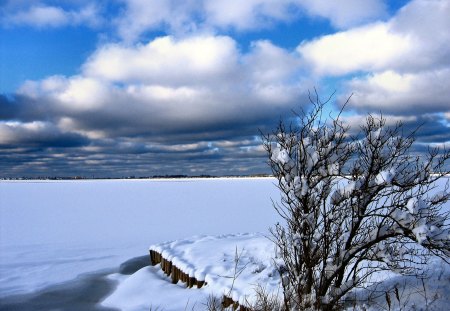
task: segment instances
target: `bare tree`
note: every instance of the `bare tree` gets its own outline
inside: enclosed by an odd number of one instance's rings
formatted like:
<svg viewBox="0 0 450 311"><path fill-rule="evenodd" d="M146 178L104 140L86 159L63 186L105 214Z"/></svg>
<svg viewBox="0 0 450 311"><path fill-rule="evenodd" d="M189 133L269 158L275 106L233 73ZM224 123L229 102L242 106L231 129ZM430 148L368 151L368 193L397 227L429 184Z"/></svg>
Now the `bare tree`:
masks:
<svg viewBox="0 0 450 311"><path fill-rule="evenodd" d="M414 133L405 136L401 122L389 128L384 118L368 116L358 135L353 137L339 116L325 119L322 114L325 103L320 102L316 92L315 98L309 97L313 107L310 112L298 114L299 126L287 126L282 121L274 133L263 136L265 150L269 153L269 165L277 179L282 196L281 202L273 205L285 222L271 229L283 262L279 267L284 291L284 304L288 310L332 310L339 309L348 293L370 281L372 275L381 270L389 269L400 273L417 275L421 273L421 266L432 254L448 260L450 256L450 242L449 213L442 212L440 208L450 197L447 183L443 192L435 193L436 182L450 171L443 170L450 156L450 151L429 150L426 158L412 155L411 148L415 140Z"/></svg>

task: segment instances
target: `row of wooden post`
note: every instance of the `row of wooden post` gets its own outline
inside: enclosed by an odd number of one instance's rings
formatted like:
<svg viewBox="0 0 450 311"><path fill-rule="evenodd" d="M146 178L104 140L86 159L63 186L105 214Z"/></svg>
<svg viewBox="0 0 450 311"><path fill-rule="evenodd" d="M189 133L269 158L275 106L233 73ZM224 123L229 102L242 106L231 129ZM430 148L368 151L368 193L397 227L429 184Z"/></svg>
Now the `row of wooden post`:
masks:
<svg viewBox="0 0 450 311"><path fill-rule="evenodd" d="M154 250L150 250L150 257L151 265L156 266L154 265L160 264L161 268L165 274L171 278L174 285L180 281L186 283L188 288L191 288L195 286L198 288L200 288L206 284L206 282L197 280L195 277L191 277L185 273L177 267L170 261L166 260L160 253ZM239 306L239 304L229 297L224 295L223 297L222 304L226 308L232 306L233 310L248 311L250 310L243 306Z"/></svg>
<svg viewBox="0 0 450 311"><path fill-rule="evenodd" d="M188 288L192 288L194 286L200 288L206 284L206 282L197 280L195 277L191 277L180 269L174 265L173 265L171 261L166 260L160 253L150 249L150 255L151 263L154 267L154 265L160 264L161 268L166 275L171 277L173 285L181 281L186 283Z"/></svg>

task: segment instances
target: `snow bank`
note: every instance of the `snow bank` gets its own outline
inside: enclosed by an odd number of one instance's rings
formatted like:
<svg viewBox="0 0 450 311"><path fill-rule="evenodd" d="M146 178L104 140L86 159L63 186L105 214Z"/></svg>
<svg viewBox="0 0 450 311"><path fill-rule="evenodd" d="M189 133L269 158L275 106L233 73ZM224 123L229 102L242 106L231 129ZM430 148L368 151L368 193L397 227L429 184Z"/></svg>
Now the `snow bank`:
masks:
<svg viewBox="0 0 450 311"><path fill-rule="evenodd" d="M101 304L105 306L119 308L123 310L147 310L151 307L164 306L164 310L177 310L184 309L190 302L189 309L196 305L201 310L205 308L204 304L210 294L220 297L225 296L232 298L236 302L245 305L255 300L255 289L259 284L269 293L280 293L280 279L273 260L275 251L273 242L261 234L240 234L238 235L203 236L169 242L151 246L150 249L159 253L186 274L200 281L205 281L205 286L199 289L195 288L186 289L187 285L180 281L177 285L172 285L172 279L165 275L159 266L145 268L130 277L125 277L116 275L110 276L120 282L115 292Z"/></svg>
<svg viewBox="0 0 450 311"><path fill-rule="evenodd" d="M433 258L427 265L427 278L420 278L413 276L404 276L387 271L378 273L376 277L381 282L368 287L369 290L362 289L356 292L351 298L361 301L360 307L355 310L377 311L380 310L393 310L397 311L404 310L450 310L449 286L450 282L450 265L439 258ZM350 311L355 309L350 302L346 310ZM371 291L375 291L369 297Z"/></svg>

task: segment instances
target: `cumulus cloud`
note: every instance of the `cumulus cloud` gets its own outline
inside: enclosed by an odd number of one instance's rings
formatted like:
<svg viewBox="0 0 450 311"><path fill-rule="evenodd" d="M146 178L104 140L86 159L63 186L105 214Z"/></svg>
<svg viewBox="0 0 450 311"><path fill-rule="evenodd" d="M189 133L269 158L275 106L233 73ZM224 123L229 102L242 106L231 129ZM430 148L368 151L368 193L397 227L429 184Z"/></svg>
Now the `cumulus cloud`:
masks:
<svg viewBox="0 0 450 311"><path fill-rule="evenodd" d="M448 17L450 14L450 2L446 0L426 1L428 0L413 0L401 9L397 15L392 18L389 22L392 32L409 38L414 48L404 54L397 64L391 65L391 68L399 71L417 71L439 69L450 66L450 47L447 43L450 39L450 33L444 29L450 29L450 21Z"/></svg>
<svg viewBox="0 0 450 311"><path fill-rule="evenodd" d="M34 7L25 12L18 12L15 16L10 16L9 21L14 24L22 24L35 25L40 27L47 26L52 26L54 27L64 25L68 23L68 17L65 12L61 9L56 7L43 7Z"/></svg>
<svg viewBox="0 0 450 311"><path fill-rule="evenodd" d="M342 32L325 36L312 41L303 43L298 47L298 51L309 65L314 73L321 75L343 75L354 72L363 71L368 72L385 68L390 68L396 64L407 54L414 49L414 46L408 37L392 32L388 24L382 23L377 23Z"/></svg>
<svg viewBox="0 0 450 311"><path fill-rule="evenodd" d="M347 28L374 20L387 15L387 10L384 1L376 0L363 1L353 0L336 1L318 0L304 0L299 2L307 11L310 15L322 17L330 20L333 25L338 28Z"/></svg>
<svg viewBox="0 0 450 311"><path fill-rule="evenodd" d="M104 46L95 53L82 68L86 75L111 81L153 83L175 86L199 84L216 81L234 73L237 65L238 51L235 41L229 37L221 36L217 37L211 36L196 36L181 40L177 40L169 36L154 39L147 44L134 47L128 47L118 44Z"/></svg>
<svg viewBox="0 0 450 311"><path fill-rule="evenodd" d="M166 27L169 32L188 32L197 28L196 23L192 20L193 15L197 10L197 6L196 1L191 0L183 1L175 1L155 0L150 3L144 0L124 0L124 14L115 19L118 29L118 33L125 41L130 42L136 41L143 32L151 30L157 30Z"/></svg>
<svg viewBox="0 0 450 311"><path fill-rule="evenodd" d="M355 78L348 82L346 87L354 93L350 106L359 110L382 111L387 113L400 114L413 114L431 112L450 112L450 90L447 85L450 78L450 68L446 68L441 70L435 70L417 73L406 73L402 74L389 70L359 78Z"/></svg>
<svg viewBox="0 0 450 311"><path fill-rule="evenodd" d="M223 128L231 124L254 122L266 118L278 109L291 109L299 98L300 92L294 78L299 65L297 56L277 47L266 41L256 42L247 54L240 53L234 40L228 37L200 36L177 40L171 37L156 38L147 44L134 47L128 47L121 45L112 45L101 48L84 64L82 75L70 77L50 77L41 81L28 82L21 89L21 95L36 99L42 98L47 100L49 108L59 114L63 113L76 121L71 123L75 128L96 131L104 131L106 126L111 135L140 135L146 133L182 131L193 132L208 128Z"/></svg>
<svg viewBox="0 0 450 311"><path fill-rule="evenodd" d="M71 25L87 25L91 27L96 27L101 23L101 19L99 15L98 8L91 3L73 10L64 8L59 6L53 6L44 4L38 2L31 6L8 6L13 8L13 10L8 10L4 9L2 13L2 24L4 27L21 26L29 26L41 28L50 27L56 28Z"/></svg>
<svg viewBox="0 0 450 311"><path fill-rule="evenodd" d="M150 2L143 0L125 0L125 13L117 19L119 35L128 42L136 41L144 31L163 29L168 33L177 34L187 34L197 32L213 33L218 29L234 29L247 31L262 27L266 27L273 21L288 21L297 15L299 5L296 0L253 0L241 1L237 0L197 1L193 0L183 1L154 1Z"/></svg>
<svg viewBox="0 0 450 311"><path fill-rule="evenodd" d="M329 20L331 24L338 28L345 28L366 22L385 15L386 9L383 0L372 0L366 1L348 0L336 2L311 0L224 0L208 1L204 0L172 1L155 0L150 3L144 0L124 0L125 8L124 14L117 19L119 34L128 42L136 41L142 33L151 30L165 29L169 33L189 33L201 31L212 32L230 29L241 31L249 31L268 27L277 22L288 22L306 16L320 17Z"/></svg>
<svg viewBox="0 0 450 311"><path fill-rule="evenodd" d="M313 71L320 75L343 75L360 71L367 72L389 70L420 70L449 65L450 48L447 43L450 39L450 32L442 30L450 28L450 22L448 18L450 11L450 3L446 1L433 1L417 0L409 3L395 16L386 22L379 22L324 36L312 41L301 44L298 48L299 52L311 67Z"/></svg>
<svg viewBox="0 0 450 311"><path fill-rule="evenodd" d="M386 21L373 23L328 35L301 44L296 48L302 59L316 77L343 77L343 93L348 94L339 99L343 102L350 93L354 94L348 107L355 109L358 113L377 112L396 115L412 115L418 113L447 113L450 108L449 100L450 92L446 84L450 77L450 33L442 29L450 29L450 1L438 1L413 0L403 7L397 14Z"/></svg>
<svg viewBox="0 0 450 311"><path fill-rule="evenodd" d="M249 158L260 157L259 142L253 139L260 129L266 132L277 120L274 116L284 115L303 101L297 75L301 65L297 54L278 47L267 41L255 41L248 52L241 52L232 38L224 36L207 36L201 35L178 39L169 36L157 38L145 44L133 46L116 44L100 47L84 64L79 75L71 76L53 76L37 81L26 81L12 100L3 96L0 108L0 117L17 123L3 123L1 140L7 146L13 141L23 142L22 137L30 137L36 142L36 146L21 144L28 147L56 148L57 142L49 133L77 143L84 145L77 147L81 157L91 160L90 154L95 151L116 154L129 153L146 155L150 154L182 159L192 159L192 163L185 162L186 167L191 167L195 161L206 158L223 160L239 157ZM264 167L264 160L257 167Z"/></svg>
<svg viewBox="0 0 450 311"><path fill-rule="evenodd" d="M287 21L293 18L297 12L296 4L298 5L297 1L253 0L245 1L233 0L220 0L216 1L205 1L204 3L205 11L207 16L206 23L207 23L213 26L225 28L230 27L242 30L254 29L258 27L262 27L273 21Z"/></svg>
<svg viewBox="0 0 450 311"><path fill-rule="evenodd" d="M286 83L286 78L292 78L302 65L298 55L290 52L277 46L266 40L262 40L253 43L251 47L252 52L244 58L244 60L250 71L252 80L256 81L261 84Z"/></svg>
<svg viewBox="0 0 450 311"><path fill-rule="evenodd" d="M387 15L384 2L347 0L338 5L328 1L293 0L205 1L163 1L123 0L119 12L124 13L112 20L122 41L100 44L80 68L77 75L69 76L54 75L40 80L26 81L13 97L0 96L0 141L1 169L12 175L23 174L28 171L45 172L57 167L75 176L77 165L88 174L108 176L136 175L201 173L220 174L238 173L243 168L250 172L262 172L266 167L260 143L255 137L259 129L268 133L281 116L289 116L291 109L307 102L306 91L330 78L341 82L347 94L354 93L348 107L361 114L346 118L348 124L358 125L366 112L381 112L393 121L402 120L410 130L423 123L419 142L441 143L449 140L449 91L444 83L450 79L450 51L448 30L449 1L413 0L390 19L372 22ZM267 40L254 41L244 50L230 34L240 31L251 31L307 16L329 20L338 32L303 42L294 50L287 50ZM89 8L89 1L82 1L72 8L51 6L37 0L27 7L14 4L7 16L18 19L15 25L24 24L26 14L34 27L58 27L89 22L98 12L94 6L91 13L81 14L83 8ZM161 31L161 36L144 42L146 31ZM49 10L41 15L36 8Z"/></svg>
<svg viewBox="0 0 450 311"><path fill-rule="evenodd" d="M216 33L220 31L231 29L242 31L251 31L263 28L269 28L279 22L289 22L307 16L319 17L330 21L331 25L340 28L346 28L364 23L386 15L386 9L383 0L370 0L362 2L354 0L344 0L337 3L327 1L297 0L219 0L213 1L199 0L176 0L172 1L158 0L122 0L118 2L123 6L120 15L113 18L113 23L117 28L118 35L127 42L136 42L142 35L149 31L162 30L168 34ZM107 17L103 15L99 7L88 1L64 1L55 6L54 2L45 0L21 1L8 1L3 7L3 26L27 25L37 27L59 27L69 25L88 25L94 27L99 26Z"/></svg>
<svg viewBox="0 0 450 311"><path fill-rule="evenodd" d="M121 118L130 114L128 111L133 111L131 118L136 124L149 122L154 126L153 132L158 129L173 130L203 128L209 124L226 125L232 123L241 123L265 117L276 109L293 105L301 92L291 80L298 69L299 64L296 56L266 41L256 42L248 53L243 54L237 49L236 42L229 37L219 36L199 36L176 40L172 37L157 38L145 45L141 45L134 48L116 45L103 48L93 55L83 68L84 75L103 81L107 81L116 87L109 87L115 91L114 99L108 99L109 111L120 110L126 101L129 109L121 114ZM141 117L146 116L146 120Z"/></svg>

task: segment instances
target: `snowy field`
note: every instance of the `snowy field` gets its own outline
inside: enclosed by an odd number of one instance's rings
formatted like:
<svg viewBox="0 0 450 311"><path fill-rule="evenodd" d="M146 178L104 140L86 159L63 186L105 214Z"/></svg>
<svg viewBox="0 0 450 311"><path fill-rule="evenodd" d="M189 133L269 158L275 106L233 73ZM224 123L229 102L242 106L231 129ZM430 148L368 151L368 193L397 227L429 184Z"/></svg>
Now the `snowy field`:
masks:
<svg viewBox="0 0 450 311"><path fill-rule="evenodd" d="M257 232L267 233L269 227L276 222L277 216L271 206L271 199L279 199L279 194L272 178L246 179L227 179L141 180L50 181L0 181L0 298L12 295L33 293L55 284L71 280L83 273L118 267L122 262L134 257L146 255L151 244L190 237L196 235L217 235L234 233Z"/></svg>
<svg viewBox="0 0 450 311"><path fill-rule="evenodd" d="M14 310L13 302L25 299L36 306L37 297L51 297L62 310L110 310L117 309L133 311L154 309L163 310L204 310L206 301L211 293L226 294L232 279L235 251L241 255L240 265L245 267L245 271L237 280L232 295L237 301L249 296L253 288L247 285L261 283L273 289L277 289L271 258L266 257L273 249L264 236L268 234L268 228L279 220L272 207L271 199L279 200L279 193L272 178L244 179L223 179L56 181L0 181L0 310ZM183 284L173 285L158 266L141 268L134 262L128 265L130 273L117 270L121 263L136 257L146 260L151 244L153 249L166 250L186 272L193 269L199 278L204 277L210 285L199 289L186 289ZM434 280L427 285L427 295L437 294L432 310L450 310L450 270L448 265L438 260L429 263ZM420 310L424 300L422 286L415 280L385 274L387 287L399 283L408 285L403 295ZM95 297L101 303L95 308L91 305L78 305L62 296L84 296L95 283L96 291L102 286L109 287ZM44 304L33 310L49 310L49 306ZM32 310L21 304L17 310ZM1 304L1 300L10 302L9 307ZM64 288L56 294L55 288ZM189 262L195 263L195 267L190 267Z"/></svg>

